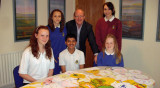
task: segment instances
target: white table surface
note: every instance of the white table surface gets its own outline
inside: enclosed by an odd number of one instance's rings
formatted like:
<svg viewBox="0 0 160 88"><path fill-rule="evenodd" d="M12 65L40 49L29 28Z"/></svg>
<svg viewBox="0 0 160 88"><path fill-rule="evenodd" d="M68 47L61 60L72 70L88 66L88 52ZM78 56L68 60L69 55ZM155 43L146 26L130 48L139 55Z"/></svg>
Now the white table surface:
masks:
<svg viewBox="0 0 160 88"><path fill-rule="evenodd" d="M139 88L135 86L135 85L139 84L140 86L143 82L143 84L147 85L147 87L140 87L143 88L154 88L155 82L149 75L142 72L138 70L125 68L119 67L112 67L102 66L100 67L96 67L86 68L74 71L69 71L65 73L60 74L45 78L32 83L24 86L20 88L82 88L78 86L83 82L86 86L86 82L87 83L94 84L92 83L91 83L91 79L102 79L100 78L109 79L113 79L115 80L114 83L110 84L111 85L115 87L113 88ZM125 82L123 82L127 80L134 80L134 85L130 84L132 83ZM90 86L90 88L98 88L99 85L96 84L96 87ZM78 78L74 78L70 76L73 75L77 75L77 74L80 76L73 76ZM120 87L122 84L126 86L127 87ZM82 74L83 76L81 76L78 74ZM108 81L106 83L108 86ZM84 75L86 77L83 77Z"/></svg>

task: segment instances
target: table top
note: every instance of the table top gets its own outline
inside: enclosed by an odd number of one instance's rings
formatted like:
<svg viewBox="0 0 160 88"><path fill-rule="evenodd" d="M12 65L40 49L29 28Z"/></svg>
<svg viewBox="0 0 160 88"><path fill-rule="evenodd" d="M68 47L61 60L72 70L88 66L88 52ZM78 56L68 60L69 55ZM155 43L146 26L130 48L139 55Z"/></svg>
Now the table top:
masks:
<svg viewBox="0 0 160 88"><path fill-rule="evenodd" d="M99 66L101 67L96 67L86 68L74 71L70 71L60 74L56 75L43 79L37 81L29 84L22 87L20 88L153 88L155 83L155 80L153 79L148 75L138 70L129 69L121 67L115 67Z"/></svg>

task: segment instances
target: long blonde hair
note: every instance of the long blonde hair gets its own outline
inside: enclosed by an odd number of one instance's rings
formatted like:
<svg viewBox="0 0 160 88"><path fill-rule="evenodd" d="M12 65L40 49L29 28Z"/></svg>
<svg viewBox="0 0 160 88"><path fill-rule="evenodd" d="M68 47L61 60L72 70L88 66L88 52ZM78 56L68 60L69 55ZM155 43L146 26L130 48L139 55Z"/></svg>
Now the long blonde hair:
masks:
<svg viewBox="0 0 160 88"><path fill-rule="evenodd" d="M103 55L104 58L106 48L105 45L106 40L109 38L113 38L114 46L114 55L116 58L116 64L119 64L121 61L122 54L121 53L118 49L118 44L116 38L113 34L108 34L105 38L102 49Z"/></svg>

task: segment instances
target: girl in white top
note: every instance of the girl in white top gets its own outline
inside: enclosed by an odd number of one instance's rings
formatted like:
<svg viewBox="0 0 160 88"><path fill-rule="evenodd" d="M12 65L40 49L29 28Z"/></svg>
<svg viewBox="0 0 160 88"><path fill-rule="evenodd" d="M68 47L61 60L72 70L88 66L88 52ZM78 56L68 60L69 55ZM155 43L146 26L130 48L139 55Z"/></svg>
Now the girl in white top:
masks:
<svg viewBox="0 0 160 88"><path fill-rule="evenodd" d="M49 39L49 30L47 26L40 26L36 28L33 33L30 40L29 46L25 49L23 53L19 70L19 75L24 79L23 83L25 84L33 82L46 77L54 75L53 74L53 70L55 66L54 65L54 57L51 47Z"/></svg>

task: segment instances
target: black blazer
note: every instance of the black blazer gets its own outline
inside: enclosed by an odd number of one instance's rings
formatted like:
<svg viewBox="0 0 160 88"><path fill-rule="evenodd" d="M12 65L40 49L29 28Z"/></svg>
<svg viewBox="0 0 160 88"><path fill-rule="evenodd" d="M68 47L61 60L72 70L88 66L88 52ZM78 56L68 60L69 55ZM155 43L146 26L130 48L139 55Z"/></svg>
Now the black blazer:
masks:
<svg viewBox="0 0 160 88"><path fill-rule="evenodd" d="M89 43L94 54L97 53L98 53L98 48L96 43L94 34L92 29L92 25L85 21L84 21L80 32L79 45L79 50L83 51L85 55L86 53L86 48L85 44L88 37L88 39ZM68 34L75 34L77 37L77 29L75 20L72 20L66 23L67 33Z"/></svg>

